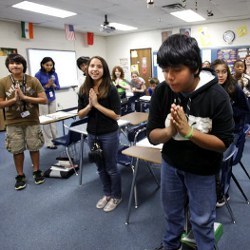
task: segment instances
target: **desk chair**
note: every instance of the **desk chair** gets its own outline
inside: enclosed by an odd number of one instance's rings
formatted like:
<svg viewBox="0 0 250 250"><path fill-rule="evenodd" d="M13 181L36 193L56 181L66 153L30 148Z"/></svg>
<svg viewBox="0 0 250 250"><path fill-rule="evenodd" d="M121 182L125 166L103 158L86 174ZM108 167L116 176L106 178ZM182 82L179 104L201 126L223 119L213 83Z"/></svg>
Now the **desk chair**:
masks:
<svg viewBox="0 0 250 250"><path fill-rule="evenodd" d="M132 180L130 194L129 198L128 211L125 224L128 224L129 222L130 210L131 212L132 198L134 194L135 208L138 208L138 200L137 193L136 180L138 172L139 164L140 159L135 157L128 157L130 158L130 162L129 166L131 167L133 174L133 178ZM130 146L134 146L136 146L136 143L146 137L146 123L145 123L140 124L140 125L129 128L128 131L127 137L129 142L130 142ZM151 164L148 162L146 162L146 165L149 171L157 185L157 188L160 188L160 184L151 167ZM120 152L124 150L129 147L129 146L125 146Z"/></svg>
<svg viewBox="0 0 250 250"><path fill-rule="evenodd" d="M233 165L235 165L240 164L240 165L247 176L250 180L250 177L246 169L241 160L243 155L244 149L246 138L246 136L250 130L250 124L246 124L243 128L236 136L235 144L238 150L233 161Z"/></svg>
<svg viewBox="0 0 250 250"><path fill-rule="evenodd" d="M227 208L232 220L232 223L235 223L235 218L233 214L232 210L228 202L226 195L228 193L230 185L230 180L233 175L232 172L233 160L237 151L236 146L233 144L232 143L224 153L223 155L223 159L220 174L220 181L222 194Z"/></svg>
<svg viewBox="0 0 250 250"><path fill-rule="evenodd" d="M246 124L241 131L237 134L236 134L234 143L237 149L233 160L233 166L237 165L239 163L245 173L248 177L250 180L250 177L243 164L241 161L243 155L244 147L246 139L246 135L250 130L250 125L248 124ZM245 199L247 204L249 204L249 201L241 186L233 173L232 174L232 178L234 181L236 185Z"/></svg>
<svg viewBox="0 0 250 250"><path fill-rule="evenodd" d="M76 172L75 166L73 162L72 158L70 154L70 150L69 150L71 146L75 146L75 144L81 140L81 134L70 130L68 130L68 134L65 135L57 138L53 140L54 145L60 145L65 146L65 148L66 154L69 160L70 164L74 170L76 175L78 175L77 170ZM71 127L85 123L87 123L87 117L73 122L72 122L70 126ZM64 125L66 128L70 128L68 126Z"/></svg>

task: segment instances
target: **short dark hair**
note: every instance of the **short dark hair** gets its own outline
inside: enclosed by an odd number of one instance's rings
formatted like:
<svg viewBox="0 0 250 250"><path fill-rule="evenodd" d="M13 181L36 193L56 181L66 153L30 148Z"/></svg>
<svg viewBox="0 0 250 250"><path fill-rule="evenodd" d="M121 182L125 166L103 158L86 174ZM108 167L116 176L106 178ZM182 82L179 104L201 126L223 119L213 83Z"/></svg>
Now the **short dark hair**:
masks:
<svg viewBox="0 0 250 250"><path fill-rule="evenodd" d="M55 64L54 60L50 57L44 57L40 63L41 71L45 71L44 66L43 68L43 64L47 63L48 62L52 62L53 66L51 70L51 72L54 72L55 70Z"/></svg>
<svg viewBox="0 0 250 250"><path fill-rule="evenodd" d="M87 64L90 59L90 57L81 56L83 57L79 57L76 62L79 69L82 69L79 67L83 64Z"/></svg>
<svg viewBox="0 0 250 250"><path fill-rule="evenodd" d="M157 62L159 67L163 68L172 67L176 67L182 65L184 65L194 72L199 71L194 76L198 76L202 66L201 56L200 49L197 42L194 38L187 36L183 34L175 34L170 36L164 41L159 50L157 54Z"/></svg>
<svg viewBox="0 0 250 250"><path fill-rule="evenodd" d="M17 63L21 63L23 66L23 73L25 73L27 69L27 62L24 57L19 54L13 53L14 54L9 54L5 61L5 64L10 73L11 73L9 69L9 64L14 62Z"/></svg>

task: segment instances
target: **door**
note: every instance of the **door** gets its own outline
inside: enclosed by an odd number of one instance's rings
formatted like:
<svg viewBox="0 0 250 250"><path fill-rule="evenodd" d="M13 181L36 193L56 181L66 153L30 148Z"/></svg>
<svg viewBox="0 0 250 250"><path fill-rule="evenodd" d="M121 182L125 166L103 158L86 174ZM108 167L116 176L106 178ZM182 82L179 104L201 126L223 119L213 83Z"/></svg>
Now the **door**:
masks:
<svg viewBox="0 0 250 250"><path fill-rule="evenodd" d="M130 51L130 55L131 71L138 71L141 77L145 80L147 88L149 84L148 81L152 76L152 59L151 48L147 48L145 49L131 49Z"/></svg>

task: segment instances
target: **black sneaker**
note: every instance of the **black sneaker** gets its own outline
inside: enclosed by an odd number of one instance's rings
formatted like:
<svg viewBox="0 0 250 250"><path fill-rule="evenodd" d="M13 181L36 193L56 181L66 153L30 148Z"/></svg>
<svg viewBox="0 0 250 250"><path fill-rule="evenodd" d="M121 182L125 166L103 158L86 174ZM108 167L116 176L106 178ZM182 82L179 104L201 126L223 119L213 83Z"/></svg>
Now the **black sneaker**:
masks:
<svg viewBox="0 0 250 250"><path fill-rule="evenodd" d="M26 182L25 175L19 175L15 177L16 181L15 188L17 190L21 190L25 188L26 186Z"/></svg>
<svg viewBox="0 0 250 250"><path fill-rule="evenodd" d="M35 184L38 184L36 185L44 183L45 180L43 174L41 170L38 170L33 172L33 177L35 181Z"/></svg>
<svg viewBox="0 0 250 250"><path fill-rule="evenodd" d="M217 199L216 207L220 207L224 206L226 202L225 201L224 197L223 196ZM230 197L227 193L225 196L228 202L230 199Z"/></svg>

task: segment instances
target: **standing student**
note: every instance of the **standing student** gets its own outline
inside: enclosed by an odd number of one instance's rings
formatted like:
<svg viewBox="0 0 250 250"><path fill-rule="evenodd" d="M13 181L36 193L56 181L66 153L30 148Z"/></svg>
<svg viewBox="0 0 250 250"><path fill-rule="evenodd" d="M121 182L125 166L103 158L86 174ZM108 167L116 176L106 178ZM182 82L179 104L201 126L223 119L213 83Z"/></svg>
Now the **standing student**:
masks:
<svg viewBox="0 0 250 250"><path fill-rule="evenodd" d="M91 58L84 56L82 56L77 59L77 64L78 68L82 71L84 76L86 76L87 70L87 66L88 62L90 59Z"/></svg>
<svg viewBox="0 0 250 250"><path fill-rule="evenodd" d="M235 125L234 133L235 132L236 133L240 131L243 127L244 126L247 113L249 113L249 108L247 100L244 93L240 87L241 86L238 86L237 82L232 76L229 68L226 62L220 59L216 59L218 60L213 61L211 67L215 72L218 78L218 82L225 90L228 94L230 98L231 103L233 110L233 114ZM224 199L223 194L220 188L221 184L220 183L219 173L217 176L216 174L217 194L217 200L216 207L220 207L224 206L226 201ZM226 194L226 198L229 199L229 194Z"/></svg>
<svg viewBox="0 0 250 250"><path fill-rule="evenodd" d="M104 156L104 161L97 163L97 168L103 187L103 197L97 202L96 206L98 209L102 209L106 212L109 212L113 210L118 206L122 199L121 194L121 178L120 173L117 167L117 157L119 142L119 129L117 121L120 116L120 99L116 88L112 83L108 66L105 60L98 56L96 56L91 58L88 65L87 74L84 84L81 87L79 91L78 110L78 114L80 118L88 116L88 121L87 128L89 143L89 147L92 148L96 138L100 142Z"/></svg>
<svg viewBox="0 0 250 250"><path fill-rule="evenodd" d="M235 123L235 128L234 132L238 132L244 126L245 122L245 119L246 115L250 112L249 107L247 99L243 91L237 83L237 82L232 76L229 68L226 62L220 59L216 59L218 60L213 61L211 66L214 70L218 78L218 83L225 89L229 96L233 110L234 121Z"/></svg>
<svg viewBox="0 0 250 250"><path fill-rule="evenodd" d="M234 126L232 110L228 95L219 85L216 78L209 69L201 70L202 66L199 46L194 38L179 34L175 34L169 37L161 46L157 54L157 62L163 70L165 81L157 86L151 101L147 130L149 141L154 144L164 143L162 151L161 186L161 197L166 223L163 244L159 249L171 249L175 250L181 247L180 239L184 230L185 218L185 208L187 200L190 214L190 221L198 249L205 250L213 250L215 244L213 227L216 216L216 191L215 174L219 171L222 160L223 152L233 140L233 132Z"/></svg>
<svg viewBox="0 0 250 250"><path fill-rule="evenodd" d="M40 115L45 115L53 113L57 112L56 111L56 97L55 90L61 89L60 88L57 72L56 74L55 69L55 63L51 57L44 57L41 62L40 64L41 68L40 69L35 75L35 76L41 83L44 89L47 96L48 101L48 105L39 105L39 109ZM43 130L45 141L45 146L50 149L56 149L57 147L53 144L52 140L56 138L57 136L56 123L50 123L52 124L43 125Z"/></svg>
<svg viewBox="0 0 250 250"><path fill-rule="evenodd" d="M5 144L8 151L13 154L13 158L17 173L15 187L16 190L20 190L26 188L26 181L23 169L24 159L24 153L25 149L29 150L33 168L33 177L35 181L35 184L41 184L45 181L42 173L39 169L39 149L43 146L44 142L43 135L39 123L39 115L38 104L47 104L47 99L42 86L39 81L35 78L26 74L27 64L26 60L20 54L10 54L6 59L5 64L10 73L11 74L1 79L0 80L0 108L5 108L6 120L6 139Z"/></svg>
<svg viewBox="0 0 250 250"><path fill-rule="evenodd" d="M112 79L113 83L116 87L118 91L120 98L122 99L126 98L126 91L128 91L130 90L130 86L126 81L124 78L124 72L121 66L115 66L112 71Z"/></svg>

